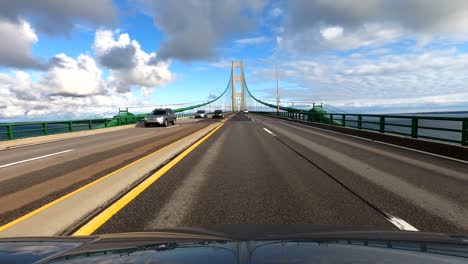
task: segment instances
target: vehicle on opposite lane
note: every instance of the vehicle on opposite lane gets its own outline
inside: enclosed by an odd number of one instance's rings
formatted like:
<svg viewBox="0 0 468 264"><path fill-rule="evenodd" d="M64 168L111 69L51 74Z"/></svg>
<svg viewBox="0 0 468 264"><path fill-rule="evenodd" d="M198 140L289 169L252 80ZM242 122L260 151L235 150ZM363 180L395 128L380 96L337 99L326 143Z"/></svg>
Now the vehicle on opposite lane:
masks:
<svg viewBox="0 0 468 264"><path fill-rule="evenodd" d="M168 108L164 109L160 108L152 111L152 113L148 115L148 116L144 118L144 123L145 127L148 127L152 125L162 125L166 127L167 127L170 122L174 125L176 124L176 120L177 118L172 109Z"/></svg>
<svg viewBox="0 0 468 264"><path fill-rule="evenodd" d="M198 110L195 115L195 118L207 118L208 116L208 115L205 110Z"/></svg>
<svg viewBox="0 0 468 264"><path fill-rule="evenodd" d="M212 116L212 118L223 118L224 116L223 112L221 111L223 110L215 110Z"/></svg>

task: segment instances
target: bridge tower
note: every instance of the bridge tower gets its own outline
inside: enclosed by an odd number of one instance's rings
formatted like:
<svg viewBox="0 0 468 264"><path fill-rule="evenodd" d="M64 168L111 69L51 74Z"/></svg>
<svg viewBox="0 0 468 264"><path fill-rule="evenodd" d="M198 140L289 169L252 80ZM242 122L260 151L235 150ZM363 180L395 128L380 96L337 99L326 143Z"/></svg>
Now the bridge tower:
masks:
<svg viewBox="0 0 468 264"><path fill-rule="evenodd" d="M245 83L243 67L243 63L242 61L234 62L233 60L232 65L231 73L232 99L232 111L234 112L239 111L239 105L240 107L240 111L244 111L245 109ZM241 87L241 92L239 93L237 92L236 87L239 83ZM240 69L237 72L236 69Z"/></svg>

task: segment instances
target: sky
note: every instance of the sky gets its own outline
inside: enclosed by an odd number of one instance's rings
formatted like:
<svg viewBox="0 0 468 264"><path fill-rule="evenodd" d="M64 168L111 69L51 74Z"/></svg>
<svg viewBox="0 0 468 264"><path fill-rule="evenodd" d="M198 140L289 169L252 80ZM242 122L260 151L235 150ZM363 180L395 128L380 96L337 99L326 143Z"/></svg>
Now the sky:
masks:
<svg viewBox="0 0 468 264"><path fill-rule="evenodd" d="M267 100L275 100L275 86L274 63L279 67L281 104L320 102L351 113L382 113L468 110L468 0L439 1L435 0L271 0L221 0L213 1L191 0L44 0L40 1L16 0L0 2L0 121L29 120L47 120L61 118L79 118L116 110L120 107L134 106L138 107L206 101L210 94L220 94L227 85L232 61L243 60L248 87L257 97ZM269 63L258 61L265 58Z"/></svg>

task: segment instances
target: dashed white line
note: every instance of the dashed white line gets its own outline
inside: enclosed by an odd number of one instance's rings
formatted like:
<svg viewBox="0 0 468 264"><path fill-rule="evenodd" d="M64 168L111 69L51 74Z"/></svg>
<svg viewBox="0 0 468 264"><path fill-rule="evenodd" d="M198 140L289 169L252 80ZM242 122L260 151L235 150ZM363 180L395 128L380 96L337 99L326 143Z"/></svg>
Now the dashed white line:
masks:
<svg viewBox="0 0 468 264"><path fill-rule="evenodd" d="M41 156L24 160L11 163L3 165L0 165L0 168L8 167L11 166L16 165L18 164L27 162L40 159L57 155L69 152L74 150L75 149L70 149L68 150L62 151L54 153Z"/></svg>
<svg viewBox="0 0 468 264"><path fill-rule="evenodd" d="M358 136L356 136L340 132L330 130L303 124L294 122L291 122L299 126L305 127L309 128L323 131L335 134L338 134L366 141L373 142L379 144L390 146L397 148L408 150L414 152L420 153L436 157L461 163L468 164L468 161L458 159L433 153L428 152L420 150L393 144L381 141L374 140ZM278 120L279 123L282 120ZM424 139L419 139L422 140Z"/></svg>
<svg viewBox="0 0 468 264"><path fill-rule="evenodd" d="M387 219L398 228L401 230L410 231L420 231L404 220L394 216L388 215L388 217Z"/></svg>
<svg viewBox="0 0 468 264"><path fill-rule="evenodd" d="M274 136L277 136L275 134L266 128L263 128L266 132Z"/></svg>

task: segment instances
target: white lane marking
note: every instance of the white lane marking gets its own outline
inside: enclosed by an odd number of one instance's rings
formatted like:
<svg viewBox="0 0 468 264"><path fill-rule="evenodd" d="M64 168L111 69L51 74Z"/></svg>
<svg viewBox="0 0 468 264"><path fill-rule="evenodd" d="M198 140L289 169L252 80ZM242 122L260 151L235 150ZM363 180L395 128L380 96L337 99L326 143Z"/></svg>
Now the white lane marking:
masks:
<svg viewBox="0 0 468 264"><path fill-rule="evenodd" d="M253 123L255 121L252 117L251 120Z"/></svg>
<svg viewBox="0 0 468 264"><path fill-rule="evenodd" d="M394 216L387 214L389 218L387 219L398 228L401 230L410 231L420 231L404 220Z"/></svg>
<svg viewBox="0 0 468 264"><path fill-rule="evenodd" d="M468 161L458 159L441 155L424 151L410 148L385 142L379 141L353 135L347 134L340 132L330 130L303 124L294 122L290 122L292 123L301 126L318 130L320 130L336 134L338 134L350 137L375 143L394 147L411 151L428 155L453 161L461 163L468 164ZM390 133L386 133L393 136L397 136L399 135L394 135ZM431 142L435 142L433 141L428 141ZM422 140L424 139L420 139L418 140ZM268 122L270 121L265 121Z"/></svg>
<svg viewBox="0 0 468 264"><path fill-rule="evenodd" d="M62 151L50 154L37 157L24 160L11 163L3 165L0 165L0 168L2 168L15 165L22 163L23 163L31 161L40 159L57 155L69 152L74 150L75 149L70 149L68 150Z"/></svg>
<svg viewBox="0 0 468 264"><path fill-rule="evenodd" d="M274 136L277 136L275 134L266 128L263 128L266 132Z"/></svg>

